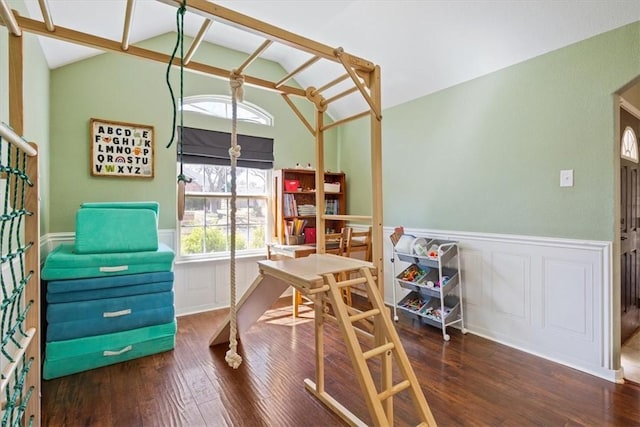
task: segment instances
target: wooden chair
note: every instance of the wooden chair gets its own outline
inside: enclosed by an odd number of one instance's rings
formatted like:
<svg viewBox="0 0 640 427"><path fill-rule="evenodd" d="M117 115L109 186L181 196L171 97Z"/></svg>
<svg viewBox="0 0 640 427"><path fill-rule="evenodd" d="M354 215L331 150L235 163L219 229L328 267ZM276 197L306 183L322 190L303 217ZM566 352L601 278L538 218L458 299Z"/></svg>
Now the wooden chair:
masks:
<svg viewBox="0 0 640 427"><path fill-rule="evenodd" d="M325 234L325 252L329 254L333 254L341 256L348 256L347 253L350 253L350 247L352 236L352 228L348 227L343 227L340 233L329 233Z"/></svg>
<svg viewBox="0 0 640 427"><path fill-rule="evenodd" d="M370 262L372 261L371 239L372 227L370 227L365 231L351 231L349 243L345 247L345 256L351 257L353 253L360 252L364 252L363 257L362 255L363 260Z"/></svg>
<svg viewBox="0 0 640 427"><path fill-rule="evenodd" d="M371 236L372 232L372 227L370 227L366 230L360 231L351 230L349 242L345 247L344 256L358 258L370 262L372 261ZM351 301L351 295L353 289L359 294L366 295L365 289L361 286L355 285L353 287L345 288L346 300Z"/></svg>
<svg viewBox="0 0 640 427"><path fill-rule="evenodd" d="M343 227L340 233L329 233L325 235L325 243L326 253L335 254L341 256L346 256L348 257L351 251L351 246L353 229L350 227ZM352 305L351 290L347 287L342 289L342 293L345 303L350 306ZM336 277L336 280L345 280L345 277ZM346 276L345 272L337 276Z"/></svg>

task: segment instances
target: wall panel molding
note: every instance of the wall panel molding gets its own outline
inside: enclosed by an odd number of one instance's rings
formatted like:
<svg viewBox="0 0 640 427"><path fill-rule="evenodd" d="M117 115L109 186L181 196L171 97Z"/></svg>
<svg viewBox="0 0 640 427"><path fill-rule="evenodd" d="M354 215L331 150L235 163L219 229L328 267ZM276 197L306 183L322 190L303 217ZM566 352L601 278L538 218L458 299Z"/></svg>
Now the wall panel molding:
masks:
<svg viewBox="0 0 640 427"><path fill-rule="evenodd" d="M620 381L622 372L613 368L613 327L611 255L612 242L527 236L505 235L405 228L405 233L417 236L459 241L461 256L465 326L469 332L612 381ZM391 241L385 241L385 300L389 305L398 300L407 292L394 287L391 259L392 253ZM384 235L391 235L394 228L386 226ZM400 262L396 267L396 273L406 266Z"/></svg>

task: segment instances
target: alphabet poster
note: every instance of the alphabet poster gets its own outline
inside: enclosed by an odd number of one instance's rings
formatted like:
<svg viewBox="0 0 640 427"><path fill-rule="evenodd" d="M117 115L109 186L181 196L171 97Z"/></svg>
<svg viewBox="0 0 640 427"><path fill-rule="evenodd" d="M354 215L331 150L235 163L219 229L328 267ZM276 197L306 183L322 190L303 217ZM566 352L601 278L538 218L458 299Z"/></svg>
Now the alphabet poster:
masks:
<svg viewBox="0 0 640 427"><path fill-rule="evenodd" d="M91 118L91 173L95 176L131 177L154 178L154 128L150 126L102 120Z"/></svg>

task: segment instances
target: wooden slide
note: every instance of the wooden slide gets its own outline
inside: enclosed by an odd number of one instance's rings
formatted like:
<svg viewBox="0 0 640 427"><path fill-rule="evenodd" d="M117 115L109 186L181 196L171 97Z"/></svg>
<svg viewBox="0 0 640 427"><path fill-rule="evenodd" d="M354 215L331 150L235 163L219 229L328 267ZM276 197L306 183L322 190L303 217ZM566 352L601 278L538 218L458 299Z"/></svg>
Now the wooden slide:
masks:
<svg viewBox="0 0 640 427"><path fill-rule="evenodd" d="M238 336L240 336L250 328L282 295L290 285L283 281L267 275L260 274L241 298L237 304L237 326ZM210 346L216 345L229 342L230 326L230 317L229 314L218 328L210 340Z"/></svg>

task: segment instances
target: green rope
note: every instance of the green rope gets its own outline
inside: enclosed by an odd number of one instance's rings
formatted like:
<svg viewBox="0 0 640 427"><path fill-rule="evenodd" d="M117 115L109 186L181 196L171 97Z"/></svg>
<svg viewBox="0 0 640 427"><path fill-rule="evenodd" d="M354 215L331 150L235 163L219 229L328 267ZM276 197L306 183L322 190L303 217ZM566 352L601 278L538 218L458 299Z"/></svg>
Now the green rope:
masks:
<svg viewBox="0 0 640 427"><path fill-rule="evenodd" d="M179 46L183 45L183 33L184 15L186 11L186 0L185 0L176 12L176 26L177 34L176 43L172 52L172 54L166 70L166 81L171 97L173 109L173 113L171 138L166 148L170 147L174 141L177 116L177 109L176 100L170 78L170 72ZM180 59L181 73L181 86L182 84L182 71L184 63L183 54Z"/></svg>
<svg viewBox="0 0 640 427"><path fill-rule="evenodd" d="M166 77L173 105L172 137L167 147L168 149L173 142L175 133L177 114L177 108L175 96L170 81L169 76L172 65L177 52L178 47L180 47L180 126L178 142L178 151L180 162L180 171L178 175L178 181L190 182L191 180L185 177L183 167L183 110L184 88L184 16L186 11L187 1L184 0L181 6L177 9L176 16L176 23L177 35L176 42L169 64L168 64Z"/></svg>
<svg viewBox="0 0 640 427"><path fill-rule="evenodd" d="M26 172L27 162L27 155L0 138L0 171L3 175L4 185L0 188L0 192L3 196L3 203L0 203L0 268L11 273L0 275L1 298L0 303L0 367L12 363L22 364L8 379L2 376L2 380L9 380L4 391L4 399L6 403L0 422L0 426L22 426L24 421L33 424L33 416L27 420L25 415L29 399L34 391L33 387L26 388L27 374L34 360L31 358L27 361L25 354L18 356L16 350L24 350L21 342L23 337L27 337L26 328L26 319L29 312L34 306L34 300L25 301L25 291L33 276L33 271L25 272L25 255L35 242L24 242L25 217L34 214L25 209L27 186L34 186Z"/></svg>

